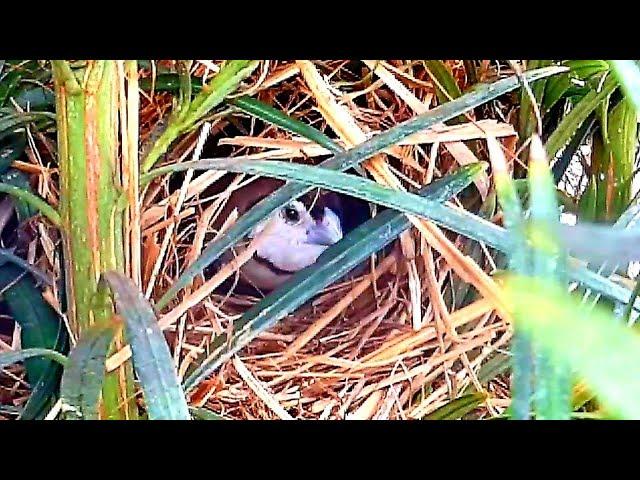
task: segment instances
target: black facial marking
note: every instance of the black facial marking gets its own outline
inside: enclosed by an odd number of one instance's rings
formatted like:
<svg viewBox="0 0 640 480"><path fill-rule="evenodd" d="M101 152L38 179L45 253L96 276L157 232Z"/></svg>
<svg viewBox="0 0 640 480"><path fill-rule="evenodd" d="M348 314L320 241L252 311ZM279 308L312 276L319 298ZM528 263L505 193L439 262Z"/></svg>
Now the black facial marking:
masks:
<svg viewBox="0 0 640 480"><path fill-rule="evenodd" d="M297 223L300 219L299 211L292 206L288 206L283 209L283 210L285 217L288 221L292 223Z"/></svg>
<svg viewBox="0 0 640 480"><path fill-rule="evenodd" d="M256 262L265 266L271 270L274 274L279 275L291 275L297 272L293 271L290 271L282 269L276 266L270 261L260 256L255 252L253 258Z"/></svg>

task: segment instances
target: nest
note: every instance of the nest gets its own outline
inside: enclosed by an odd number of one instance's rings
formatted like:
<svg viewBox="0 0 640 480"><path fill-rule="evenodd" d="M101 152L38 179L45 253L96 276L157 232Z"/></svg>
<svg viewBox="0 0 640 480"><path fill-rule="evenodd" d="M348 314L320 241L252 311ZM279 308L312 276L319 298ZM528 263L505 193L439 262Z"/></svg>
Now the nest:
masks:
<svg viewBox="0 0 640 480"><path fill-rule="evenodd" d="M509 342L511 331L487 295L493 261L481 247L471 256L472 242L430 224L421 229L411 227L389 250L372 257L366 273L333 285L261 335L190 394L189 403L234 419L412 419L423 418L466 391L486 391L488 400L473 412L475 418L500 414L509 404L508 380L499 376L484 384L477 376L482 365ZM357 61L335 60L310 62L264 62L242 89L251 95L320 130L347 147L438 105L435 81L420 61ZM231 190L251 179L235 175L220 193L210 194L208 186L221 178L217 171L159 179L144 192L142 212L143 290L157 300L218 233L209 228ZM469 115L465 122L422 132L365 163L377 182L413 190L486 155L486 134L497 137L515 158L516 134L510 122L515 107L508 104L490 104ZM212 289L202 301L190 302L207 279L199 277L160 316L181 376L209 355L213 337L232 330L234 322L258 298ZM212 129L201 158L254 154L266 159L282 159L317 164L331 154L325 149L247 115L237 112L211 117ZM141 142L152 138L154 127L170 109L172 97L169 93L143 94L140 106ZM42 196L55 203L57 177L35 154L29 167ZM58 242L55 233L43 228L35 249L38 265L56 273L53 250ZM197 130L178 141L164 160L165 164L191 159L198 135ZM453 202L476 213L490 190L489 175L476 182L473 194ZM26 393L18 366L0 375L3 386L14 385L13 404ZM446 62L463 91L467 84L461 60ZM194 74L207 78L215 72L217 62L195 61ZM483 82L511 72L482 61ZM12 334L0 336L6 342ZM9 372L16 380L6 380Z"/></svg>

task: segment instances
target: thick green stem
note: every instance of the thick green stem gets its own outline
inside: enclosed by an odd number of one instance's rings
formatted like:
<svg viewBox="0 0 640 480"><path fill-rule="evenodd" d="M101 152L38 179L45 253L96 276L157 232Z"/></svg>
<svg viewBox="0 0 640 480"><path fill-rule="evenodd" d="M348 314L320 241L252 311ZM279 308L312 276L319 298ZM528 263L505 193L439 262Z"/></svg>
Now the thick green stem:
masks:
<svg viewBox="0 0 640 480"><path fill-rule="evenodd" d="M89 61L83 72L76 77L65 61L54 61L53 66L58 124L58 144L60 168L60 213L65 253L66 289L69 320L75 335L79 337L93 324L110 324L114 314L112 305L107 294L97 288L101 273L112 270L124 273L123 214L121 206L121 168L118 152L118 71L116 61ZM137 412L134 397L132 364L126 363L122 368L106 375L102 395L102 417L115 419L136 418Z"/></svg>

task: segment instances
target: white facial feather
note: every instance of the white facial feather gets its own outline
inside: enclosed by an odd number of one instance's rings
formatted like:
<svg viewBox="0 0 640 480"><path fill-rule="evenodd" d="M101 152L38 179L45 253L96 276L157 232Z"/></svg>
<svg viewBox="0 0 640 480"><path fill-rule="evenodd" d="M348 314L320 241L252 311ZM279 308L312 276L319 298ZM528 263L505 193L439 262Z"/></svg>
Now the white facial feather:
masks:
<svg viewBox="0 0 640 480"><path fill-rule="evenodd" d="M273 226L258 248L257 253L260 257L270 262L279 269L293 272L313 264L321 253L329 246L325 244L312 243L316 235L314 229L322 228L325 237L329 238L334 243L342 238L342 232L339 219L331 210L325 208L325 214L321 226L317 225L315 221L301 202L293 201L287 206L296 210L298 215L297 221L292 221L285 215L285 208L276 212L266 221L258 225L252 233L252 237L263 231L270 220L275 222Z"/></svg>

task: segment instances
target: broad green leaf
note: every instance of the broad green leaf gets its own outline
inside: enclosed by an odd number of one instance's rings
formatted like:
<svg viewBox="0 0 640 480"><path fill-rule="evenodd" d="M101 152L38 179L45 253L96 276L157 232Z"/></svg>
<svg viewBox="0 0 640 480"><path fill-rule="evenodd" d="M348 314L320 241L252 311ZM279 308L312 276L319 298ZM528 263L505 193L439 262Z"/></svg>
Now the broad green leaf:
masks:
<svg viewBox="0 0 640 480"><path fill-rule="evenodd" d="M34 280L30 276L26 275L24 269L14 264L6 263L0 266L0 289L3 299L8 307L12 317L21 327L21 344L23 349L56 349L60 354L68 352L68 339L66 330L63 323L54 310L44 299ZM28 403L25 407L26 418L36 418L41 412L46 403L57 390L62 371L58 365L45 358L35 358L26 360L25 365L28 381L33 389Z"/></svg>
<svg viewBox="0 0 640 480"><path fill-rule="evenodd" d="M627 207L631 199L631 184L636 156L637 134L637 112L630 99L624 99L613 108L609 114L608 124L609 140L609 146L611 150L613 163L607 177L609 190L611 191L610 200L611 204L610 209L613 218L617 219Z"/></svg>
<svg viewBox="0 0 640 480"><path fill-rule="evenodd" d="M417 116L384 132L361 144L324 162L320 166L324 168L346 171L379 152L399 142L408 136L455 117L516 88L519 84L517 77L511 77L491 84L483 85L455 100L442 105L422 115ZM243 216L215 242L208 245L197 260L185 270L158 302L157 306L161 309L183 288L188 285L200 272L241 239L259 222L292 199L304 194L313 188L289 183L259 203ZM562 72L562 68L555 67L534 71L524 73L529 82Z"/></svg>
<svg viewBox="0 0 640 480"><path fill-rule="evenodd" d="M106 272L101 279L108 284L112 292L117 313L124 319L127 340L131 346L134 367L144 393L149 418L153 420L190 420L188 408L184 393L179 383L168 345L158 325L154 310L135 284L129 279L115 272Z"/></svg>
<svg viewBox="0 0 640 480"><path fill-rule="evenodd" d="M71 351L62 377L61 388L61 398L62 404L61 413L65 419L78 420L97 420L99 416L99 405L100 395L105 375L105 365L108 349L113 339L114 331L111 326L95 326L85 330L75 347Z"/></svg>
<svg viewBox="0 0 640 480"><path fill-rule="evenodd" d="M5 264L10 263L31 274L35 280L46 285L52 285L53 283L51 279L43 272L26 261L22 258L14 254L11 250L0 248L0 272ZM17 276L21 274L21 271L12 271L5 275L0 275L0 286L7 285L17 278Z"/></svg>

